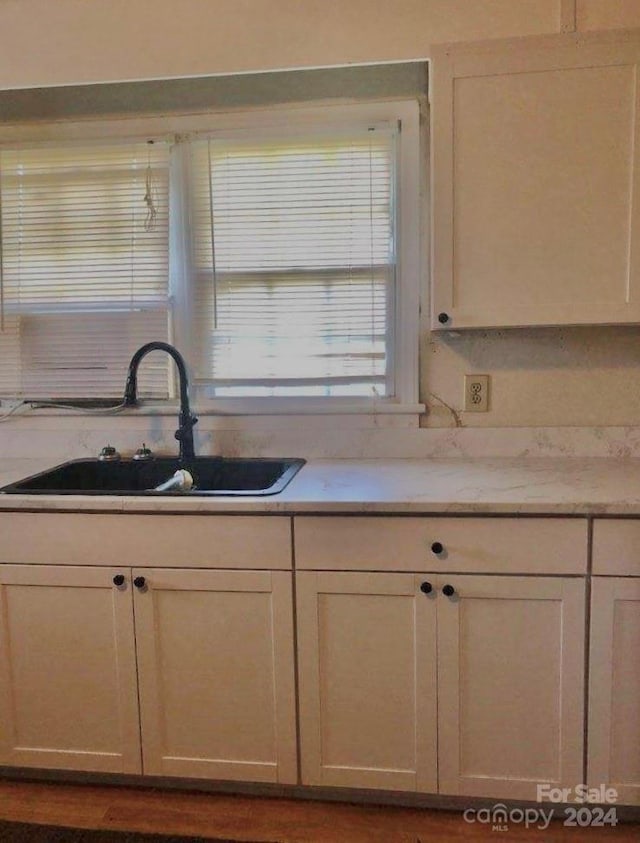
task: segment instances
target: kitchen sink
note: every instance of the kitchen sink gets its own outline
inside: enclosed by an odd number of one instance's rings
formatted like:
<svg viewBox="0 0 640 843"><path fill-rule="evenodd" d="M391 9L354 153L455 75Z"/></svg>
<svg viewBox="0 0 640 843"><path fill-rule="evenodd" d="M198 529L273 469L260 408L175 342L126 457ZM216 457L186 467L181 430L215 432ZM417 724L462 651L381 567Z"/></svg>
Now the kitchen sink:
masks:
<svg viewBox="0 0 640 843"><path fill-rule="evenodd" d="M0 493L11 494L151 495L208 496L272 495L280 493L305 463L304 459L232 458L199 456L189 461L189 469L194 479L194 486L188 490L155 491L156 487L168 480L181 466L178 458L156 457L146 460L129 460L103 461L96 459L73 460L1 488Z"/></svg>

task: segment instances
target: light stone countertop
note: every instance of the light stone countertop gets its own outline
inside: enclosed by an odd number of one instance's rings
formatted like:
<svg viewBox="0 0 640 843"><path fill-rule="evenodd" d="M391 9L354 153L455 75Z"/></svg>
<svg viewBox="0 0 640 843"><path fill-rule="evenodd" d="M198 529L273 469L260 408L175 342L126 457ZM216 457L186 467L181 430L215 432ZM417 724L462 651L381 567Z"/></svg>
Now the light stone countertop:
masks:
<svg viewBox="0 0 640 843"><path fill-rule="evenodd" d="M170 497L35 495L0 495L0 510L48 510L201 513L291 513L295 512L376 513L447 513L593 515L640 515L640 458L562 458L484 458L341 460L310 460L280 495L260 497ZM0 463L0 487L51 467L57 462L41 458L1 458Z"/></svg>

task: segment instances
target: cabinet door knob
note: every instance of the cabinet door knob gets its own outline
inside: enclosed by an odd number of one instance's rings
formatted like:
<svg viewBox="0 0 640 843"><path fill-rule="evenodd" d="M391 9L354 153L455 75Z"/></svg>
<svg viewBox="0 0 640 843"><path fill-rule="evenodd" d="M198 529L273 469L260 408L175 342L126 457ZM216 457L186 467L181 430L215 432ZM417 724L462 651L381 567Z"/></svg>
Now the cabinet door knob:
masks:
<svg viewBox="0 0 640 843"><path fill-rule="evenodd" d="M143 576L137 576L133 581L135 587L139 589L143 589L145 587L146 581L145 577Z"/></svg>
<svg viewBox="0 0 640 843"><path fill-rule="evenodd" d="M118 574L113 577L113 584L119 587L122 586L125 582L125 576L121 574Z"/></svg>
<svg viewBox="0 0 640 843"><path fill-rule="evenodd" d="M444 549L443 543L439 542L433 542L431 545L431 550L434 554L438 555L442 553Z"/></svg>
<svg viewBox="0 0 640 843"><path fill-rule="evenodd" d="M454 595L455 593L455 588L451 585L448 584L443 587L442 591L444 595L450 597Z"/></svg>
<svg viewBox="0 0 640 843"><path fill-rule="evenodd" d="M445 324L450 321L448 320L450 319L449 315L445 312L442 312L438 314L438 320L441 324Z"/></svg>
<svg viewBox="0 0 640 843"><path fill-rule="evenodd" d="M420 585L420 589L424 594L428 594L432 592L433 588L432 584L430 582L426 581Z"/></svg>

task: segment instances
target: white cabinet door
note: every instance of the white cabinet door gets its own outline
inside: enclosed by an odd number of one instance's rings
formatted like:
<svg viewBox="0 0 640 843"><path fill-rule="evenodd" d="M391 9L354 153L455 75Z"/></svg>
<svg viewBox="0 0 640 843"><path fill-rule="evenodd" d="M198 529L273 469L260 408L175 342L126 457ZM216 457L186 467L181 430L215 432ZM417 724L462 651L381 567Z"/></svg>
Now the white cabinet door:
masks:
<svg viewBox="0 0 640 843"><path fill-rule="evenodd" d="M291 574L286 572L135 569L134 581L143 576L146 585L135 590L135 610L144 770L146 774L289 783L297 782L292 595Z"/></svg>
<svg viewBox="0 0 640 843"><path fill-rule="evenodd" d="M125 569L15 565L0 565L0 765L140 774L141 766L132 603L130 573ZM113 576L127 574L121 587L114 585Z"/></svg>
<svg viewBox="0 0 640 843"><path fill-rule="evenodd" d="M623 578L594 577L592 587L588 753L588 783L592 788L603 784L616 789L620 803L640 805L640 578Z"/></svg>
<svg viewBox="0 0 640 843"><path fill-rule="evenodd" d="M407 574L377 573L337 573L304 571L297 574L297 602L302 784L435 792L437 785L436 744L436 617L434 595L422 592L421 586L428 578Z"/></svg>
<svg viewBox="0 0 640 843"><path fill-rule="evenodd" d="M638 63L640 59L640 35L624 32L614 36L564 36L488 45L456 45L434 49L431 68L432 112L433 275L432 326L438 328L615 323L640 322L640 236L638 96Z"/></svg>
<svg viewBox="0 0 640 843"><path fill-rule="evenodd" d="M583 779L583 699L585 608L584 604L585 584L581 578L439 575L437 579L438 639L438 720L439 792L447 794L535 800L537 782L573 788ZM447 585L456 591L448 598L442 589Z"/></svg>

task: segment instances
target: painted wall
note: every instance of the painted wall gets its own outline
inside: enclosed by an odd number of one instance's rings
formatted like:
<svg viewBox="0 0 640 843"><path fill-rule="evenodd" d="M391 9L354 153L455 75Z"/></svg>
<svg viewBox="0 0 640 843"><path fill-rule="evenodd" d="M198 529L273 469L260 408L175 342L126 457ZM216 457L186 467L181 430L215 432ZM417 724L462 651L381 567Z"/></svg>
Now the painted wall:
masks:
<svg viewBox="0 0 640 843"><path fill-rule="evenodd" d="M550 328L460 332L456 337L424 331L421 352L421 383L422 401L428 405L429 413L422 421L422 426L435 427L456 426L456 417L442 402L456 411L459 423L466 427L633 426L640 424L640 326ZM463 405L463 379L465 373L491 375L490 411L485 413L461 413Z"/></svg>
<svg viewBox="0 0 640 843"><path fill-rule="evenodd" d="M0 89L10 89L245 72L278 69L428 58L431 43L559 32L575 7L575 23L579 31L640 26L640 0L574 0L518 0L54 0L1 0L0 5ZM421 353L422 400L430 406L423 425L442 428L458 421L467 426L632 425L640 423L640 327L477 332L456 336L434 336L424 329ZM485 414L461 414L463 373L487 373L492 376L491 411Z"/></svg>
<svg viewBox="0 0 640 843"><path fill-rule="evenodd" d="M434 43L558 32L574 0L0 0L0 89L191 76L341 64L419 59L429 56L429 45ZM575 0L577 28L583 30L640 26L640 3L636 0Z"/></svg>
<svg viewBox="0 0 640 843"><path fill-rule="evenodd" d="M54 0L1 0L0 5L0 89L161 78L422 58L428 55L430 43L559 32L560 0Z"/></svg>

